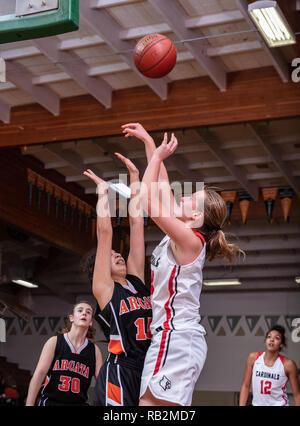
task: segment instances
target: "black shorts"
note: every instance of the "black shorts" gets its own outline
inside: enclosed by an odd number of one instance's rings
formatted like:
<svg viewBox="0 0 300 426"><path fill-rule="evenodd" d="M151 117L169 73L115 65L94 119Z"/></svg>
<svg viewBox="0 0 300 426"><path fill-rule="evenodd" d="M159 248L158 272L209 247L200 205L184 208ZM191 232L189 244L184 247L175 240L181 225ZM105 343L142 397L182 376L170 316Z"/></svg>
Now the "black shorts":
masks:
<svg viewBox="0 0 300 426"><path fill-rule="evenodd" d="M118 360L118 357L113 357L111 356L105 361L100 370L94 390L94 405L99 406L138 406L142 371L142 367L138 368L132 363L131 365L127 363Z"/></svg>

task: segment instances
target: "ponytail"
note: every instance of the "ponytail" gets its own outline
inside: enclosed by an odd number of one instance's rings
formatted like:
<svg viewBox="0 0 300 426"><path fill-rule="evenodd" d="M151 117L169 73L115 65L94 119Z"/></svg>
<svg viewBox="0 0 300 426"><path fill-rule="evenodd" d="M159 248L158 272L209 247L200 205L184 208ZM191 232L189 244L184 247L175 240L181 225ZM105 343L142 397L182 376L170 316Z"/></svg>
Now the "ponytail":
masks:
<svg viewBox="0 0 300 426"><path fill-rule="evenodd" d="M225 235L223 231L219 229L208 239L207 244L207 250L208 260L211 261L216 257L225 258L232 265L235 259L241 254L245 255L245 253L237 246L233 244L228 243Z"/></svg>
<svg viewBox="0 0 300 426"><path fill-rule="evenodd" d="M241 254L245 255L244 251L240 249L237 245L228 243L225 234L222 229L227 217L227 210L226 205L222 197L212 188L207 187L205 188L204 211L204 222L200 230L206 241L206 247L207 257L210 262L216 257L226 258L230 264Z"/></svg>

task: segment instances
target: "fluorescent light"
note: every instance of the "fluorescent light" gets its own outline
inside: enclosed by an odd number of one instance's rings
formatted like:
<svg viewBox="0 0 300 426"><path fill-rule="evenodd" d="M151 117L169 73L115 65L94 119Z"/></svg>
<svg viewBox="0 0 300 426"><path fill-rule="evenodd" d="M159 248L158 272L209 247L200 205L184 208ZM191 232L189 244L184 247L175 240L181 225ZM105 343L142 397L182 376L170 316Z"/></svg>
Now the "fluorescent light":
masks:
<svg viewBox="0 0 300 426"><path fill-rule="evenodd" d="M221 280L216 279L214 280L204 280L203 284L206 286L217 286L234 285L241 285L241 281L238 279L219 279Z"/></svg>
<svg viewBox="0 0 300 426"><path fill-rule="evenodd" d="M295 282L298 284L300 284L300 276L296 277L295 278Z"/></svg>
<svg viewBox="0 0 300 426"><path fill-rule="evenodd" d="M30 288L36 288L39 286L37 285L32 283L24 280L16 279L17 280L12 280L12 282L16 283L16 284L24 286Z"/></svg>
<svg viewBox="0 0 300 426"><path fill-rule="evenodd" d="M118 183L112 182L108 182L111 188L113 189L117 192L122 196L126 198L130 198L131 193L131 189L123 183L121 182L116 182Z"/></svg>
<svg viewBox="0 0 300 426"><path fill-rule="evenodd" d="M263 0L261 1L257 1L248 5L248 11L259 30L270 47L278 47L297 43L296 42L295 36L284 15L278 5L276 1Z"/></svg>

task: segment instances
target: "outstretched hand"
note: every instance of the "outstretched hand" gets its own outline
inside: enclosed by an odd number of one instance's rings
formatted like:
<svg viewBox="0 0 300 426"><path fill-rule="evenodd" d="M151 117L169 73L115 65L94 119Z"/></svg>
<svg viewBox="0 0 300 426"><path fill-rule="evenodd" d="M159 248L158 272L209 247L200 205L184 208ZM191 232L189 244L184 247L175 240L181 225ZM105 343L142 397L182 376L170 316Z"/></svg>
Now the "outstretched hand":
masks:
<svg viewBox="0 0 300 426"><path fill-rule="evenodd" d="M125 135L125 137L134 136L139 139L145 142L150 136L148 133L140 123L129 123L121 126L121 128L124 130L122 131Z"/></svg>
<svg viewBox="0 0 300 426"><path fill-rule="evenodd" d="M178 143L177 139L174 134L175 133L172 133L170 141L168 143L168 135L166 131L164 134L164 138L161 145L158 147L154 153L154 156L162 161L169 157L170 156L174 153L178 145Z"/></svg>
<svg viewBox="0 0 300 426"><path fill-rule="evenodd" d="M115 153L116 156L124 163L128 170L131 176L132 175L139 175L139 171L132 161L128 158L119 153Z"/></svg>
<svg viewBox="0 0 300 426"><path fill-rule="evenodd" d="M83 172L83 174L92 180L97 186L98 192L99 194L103 193L107 190L109 186L108 183L101 178L96 175L92 170L88 169L87 170Z"/></svg>

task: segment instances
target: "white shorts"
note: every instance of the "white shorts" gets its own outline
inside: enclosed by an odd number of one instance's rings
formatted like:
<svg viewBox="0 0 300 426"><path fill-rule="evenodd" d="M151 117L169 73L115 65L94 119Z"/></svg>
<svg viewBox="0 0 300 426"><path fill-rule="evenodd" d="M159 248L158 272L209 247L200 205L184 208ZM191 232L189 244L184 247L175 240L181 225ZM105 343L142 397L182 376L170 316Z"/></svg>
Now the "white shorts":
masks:
<svg viewBox="0 0 300 426"><path fill-rule="evenodd" d="M151 344L147 352L144 365L141 382L140 397L144 395L148 386L154 397L184 406L190 406L195 385L205 363L207 351L207 346L203 332L198 330L182 330L178 331L172 330L165 330L153 335Z"/></svg>

